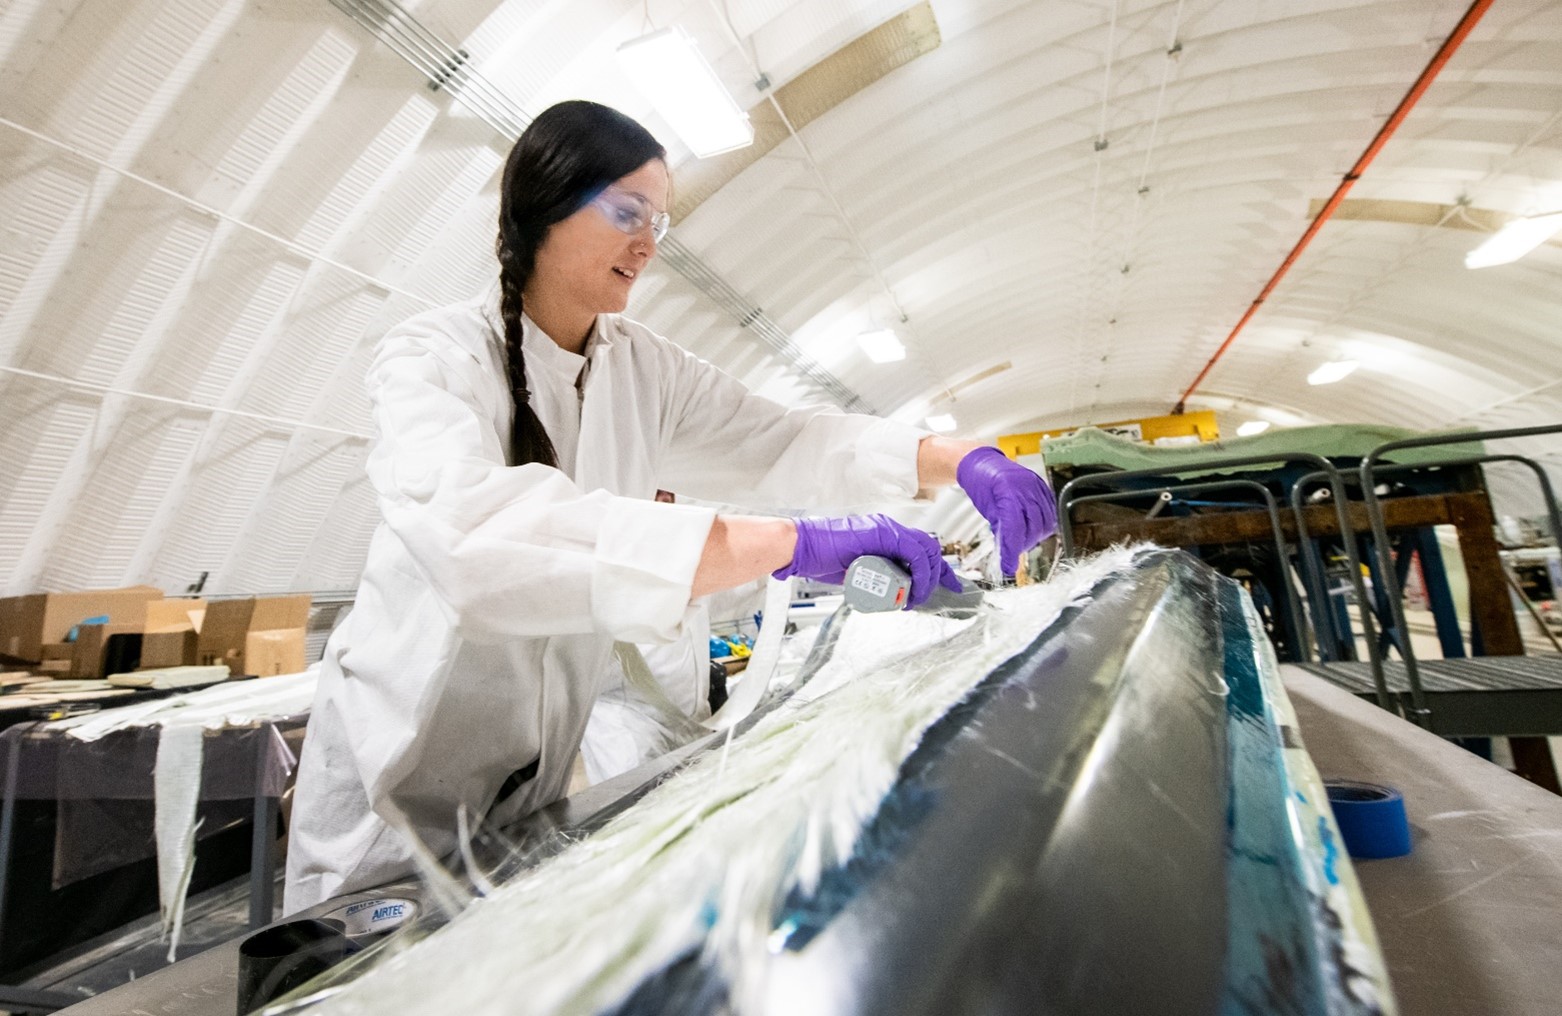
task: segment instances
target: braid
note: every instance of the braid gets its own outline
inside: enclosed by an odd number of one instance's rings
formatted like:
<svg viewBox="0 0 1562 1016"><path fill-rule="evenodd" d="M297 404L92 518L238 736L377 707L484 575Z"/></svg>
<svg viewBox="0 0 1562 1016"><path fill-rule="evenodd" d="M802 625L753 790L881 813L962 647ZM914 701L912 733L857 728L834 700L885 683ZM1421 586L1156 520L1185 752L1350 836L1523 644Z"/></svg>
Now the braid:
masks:
<svg viewBox="0 0 1562 1016"><path fill-rule="evenodd" d="M501 267L501 312L505 329L506 368L514 405L511 433L511 465L534 463L557 467L557 455L547 431L531 405L523 352L522 293L531 265L522 263L514 248L506 244L502 234L497 248Z"/></svg>

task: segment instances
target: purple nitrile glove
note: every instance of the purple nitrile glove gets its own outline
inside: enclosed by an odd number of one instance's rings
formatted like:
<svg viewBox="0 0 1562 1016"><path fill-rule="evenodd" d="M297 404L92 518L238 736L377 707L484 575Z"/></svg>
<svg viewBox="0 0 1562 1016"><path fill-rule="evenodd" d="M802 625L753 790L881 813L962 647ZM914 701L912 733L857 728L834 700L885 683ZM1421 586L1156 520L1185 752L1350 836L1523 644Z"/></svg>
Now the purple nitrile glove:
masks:
<svg viewBox="0 0 1562 1016"><path fill-rule="evenodd" d="M997 448L983 447L966 454L958 464L956 480L991 527L999 544L1001 570L1007 576L1017 571L1020 555L1057 531L1056 499L1048 484L1034 471L1010 460Z"/></svg>
<svg viewBox="0 0 1562 1016"><path fill-rule="evenodd" d="M939 541L928 533L907 527L882 514L826 518L801 518L796 520L797 540L792 563L772 573L778 579L800 576L835 584L844 583L846 572L854 560L865 555L878 555L900 563L911 574L911 587L906 609L918 606L930 597L937 583L955 593L963 590L961 582L941 556Z"/></svg>

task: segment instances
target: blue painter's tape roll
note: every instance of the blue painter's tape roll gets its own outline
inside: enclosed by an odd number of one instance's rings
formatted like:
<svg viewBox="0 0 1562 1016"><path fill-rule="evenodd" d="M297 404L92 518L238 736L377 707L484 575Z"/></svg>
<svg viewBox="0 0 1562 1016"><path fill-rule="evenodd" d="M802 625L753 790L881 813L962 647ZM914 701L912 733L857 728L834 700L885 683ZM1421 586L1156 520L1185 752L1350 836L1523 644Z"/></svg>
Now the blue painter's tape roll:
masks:
<svg viewBox="0 0 1562 1016"><path fill-rule="evenodd" d="M1393 788L1373 784L1348 781L1327 781L1326 788L1332 809L1349 854L1354 858L1368 859L1397 857L1411 853L1410 832L1402 795Z"/></svg>

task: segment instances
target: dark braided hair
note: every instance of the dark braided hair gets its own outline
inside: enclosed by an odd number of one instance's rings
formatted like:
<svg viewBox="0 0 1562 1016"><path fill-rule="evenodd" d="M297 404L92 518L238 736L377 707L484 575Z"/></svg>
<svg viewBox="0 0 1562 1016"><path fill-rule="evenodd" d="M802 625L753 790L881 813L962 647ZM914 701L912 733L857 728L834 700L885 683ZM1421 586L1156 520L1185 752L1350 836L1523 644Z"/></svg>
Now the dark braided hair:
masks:
<svg viewBox="0 0 1562 1016"><path fill-rule="evenodd" d="M612 108L592 102L576 100L559 103L542 112L523 133L508 156L502 179L497 253L500 265L501 307L505 331L507 375L515 405L511 437L511 464L558 465L554 446L531 404L522 346L522 293L535 267L536 254L551 227L576 212L606 186L655 159L666 159L665 149L639 123Z"/></svg>

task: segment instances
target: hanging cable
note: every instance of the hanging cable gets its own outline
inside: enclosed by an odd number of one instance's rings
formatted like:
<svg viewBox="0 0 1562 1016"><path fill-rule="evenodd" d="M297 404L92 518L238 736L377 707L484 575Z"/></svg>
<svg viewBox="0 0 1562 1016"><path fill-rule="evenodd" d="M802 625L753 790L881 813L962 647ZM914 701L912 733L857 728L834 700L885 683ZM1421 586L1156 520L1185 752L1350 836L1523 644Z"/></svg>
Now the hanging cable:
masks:
<svg viewBox="0 0 1562 1016"><path fill-rule="evenodd" d="M1108 28L1097 129L1093 143L1094 161L1083 279L1080 286L1081 292L1080 305L1073 345L1073 353L1076 363L1082 354L1086 324L1095 287L1095 259L1098 231L1098 213L1105 151L1110 147L1107 132L1111 81L1115 52L1115 38L1119 9L1119 0L1112 0ZM1070 370L1070 391L1068 403L1069 407L1078 406L1077 386L1081 370Z"/></svg>
<svg viewBox="0 0 1562 1016"><path fill-rule="evenodd" d="M774 89L765 89L764 96L785 127L791 139L797 144L816 183L846 231L859 256L888 300L900 322L909 325L910 319L883 273L873 258L855 225L836 196L811 149L801 136L777 98ZM716 0L706 0L732 41L743 54L756 81L767 78L759 64L757 53L750 50L731 23L724 5ZM934 384L943 390L945 399L953 401L954 397L946 381L928 365L919 342L913 342L917 355L918 365Z"/></svg>
<svg viewBox="0 0 1562 1016"><path fill-rule="evenodd" d="M1129 283L1129 275L1139 240L1138 231L1141 209L1149 192L1148 182L1152 160L1158 138L1158 126L1163 113L1168 85L1182 48L1179 39L1184 0L1178 0L1173 16L1165 48L1162 70L1143 159L1133 198L1127 235L1127 243L1121 259L1121 268L1114 280L1114 293L1105 319L1110 323L1115 321ZM1098 381L1102 376L1101 363L1105 363L1114 350L1110 331L1103 345L1105 351L1096 368ZM1094 410L1098 403L1093 395L1090 409Z"/></svg>

